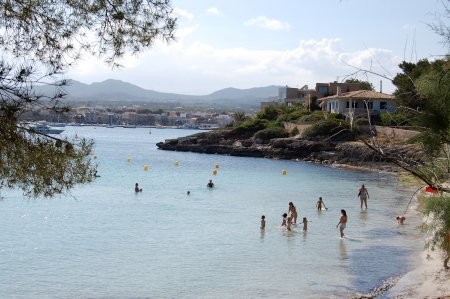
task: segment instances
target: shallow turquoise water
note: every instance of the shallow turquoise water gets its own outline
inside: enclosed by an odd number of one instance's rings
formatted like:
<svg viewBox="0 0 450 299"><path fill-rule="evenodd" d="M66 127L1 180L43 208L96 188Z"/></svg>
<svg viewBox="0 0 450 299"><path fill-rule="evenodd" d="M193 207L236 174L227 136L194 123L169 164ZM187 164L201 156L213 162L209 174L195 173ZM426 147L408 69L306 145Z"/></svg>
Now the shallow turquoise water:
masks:
<svg viewBox="0 0 450 299"><path fill-rule="evenodd" d="M162 151L156 149L156 142L194 133L196 131L159 129L141 129L78 127L66 127L65 135L93 138L96 142L95 154L98 158L100 177L91 185L78 187L70 197L30 200L15 191L2 191L0 226L0 298L317 298L335 296L339 298L353 292L367 292L385 279L408 271L411 267L411 255L421 248L416 227L419 219L410 212L406 225L398 226L393 218L405 209L414 190L398 183L395 176L370 172L345 170L301 162ZM299 218L307 217L310 222L307 233L303 233L299 224L291 233L280 228L281 214L287 211L290 200L297 206ZM357 190L364 182L370 193L368 213L360 213ZM350 217L346 232L348 238L341 240L336 225L343 207ZM319 195L330 210L319 213L314 208ZM261 214L266 215L266 228L263 233L259 228ZM205 187L210 178L217 186L211 191ZM134 185L137 181L143 189L143 193L135 194ZM211 175L217 162L220 166L217 176ZM142 170L144 165L150 165L149 171ZM287 176L280 175L283 169L287 170Z"/></svg>

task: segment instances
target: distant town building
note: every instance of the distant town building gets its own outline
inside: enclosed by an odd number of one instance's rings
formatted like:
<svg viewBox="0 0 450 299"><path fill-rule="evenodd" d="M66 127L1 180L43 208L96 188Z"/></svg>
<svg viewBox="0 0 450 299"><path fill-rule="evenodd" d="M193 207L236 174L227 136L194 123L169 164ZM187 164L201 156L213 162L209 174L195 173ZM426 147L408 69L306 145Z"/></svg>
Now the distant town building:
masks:
<svg viewBox="0 0 450 299"><path fill-rule="evenodd" d="M306 107L310 108L314 101L324 97L337 94L339 88L343 92L348 92L355 91L360 89L360 83L339 83L336 81L328 83L316 83L315 89L310 89L307 84L300 88L294 88L286 86L279 89L279 95L280 101L289 106L291 106L296 103L300 104Z"/></svg>

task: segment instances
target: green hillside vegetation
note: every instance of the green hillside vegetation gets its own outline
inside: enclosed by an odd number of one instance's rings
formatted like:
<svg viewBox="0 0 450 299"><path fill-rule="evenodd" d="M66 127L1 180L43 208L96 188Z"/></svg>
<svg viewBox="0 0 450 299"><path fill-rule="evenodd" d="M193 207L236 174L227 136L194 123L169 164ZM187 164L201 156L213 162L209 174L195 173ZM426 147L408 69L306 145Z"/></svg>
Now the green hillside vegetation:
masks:
<svg viewBox="0 0 450 299"><path fill-rule="evenodd" d="M283 138L291 136L296 136L299 132L297 128L289 132L284 128L284 123L287 122L298 124L313 125L303 133L303 138L308 139L318 139L330 137L336 138L336 140L353 140L359 135L358 130L352 133L350 131L350 124L345 121L342 114L326 114L322 111L310 111L300 107L291 108L286 106L277 107L273 106L268 106L257 114L254 118L246 121L236 122L232 130L232 135L241 136L247 138L254 137L257 139L269 140L275 138ZM368 123L366 119L361 125Z"/></svg>

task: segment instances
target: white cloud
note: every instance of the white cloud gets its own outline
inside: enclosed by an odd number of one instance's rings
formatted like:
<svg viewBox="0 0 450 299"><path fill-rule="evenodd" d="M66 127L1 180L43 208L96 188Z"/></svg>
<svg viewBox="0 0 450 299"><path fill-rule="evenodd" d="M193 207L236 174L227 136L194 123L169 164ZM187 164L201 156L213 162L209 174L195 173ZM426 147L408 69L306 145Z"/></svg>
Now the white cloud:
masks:
<svg viewBox="0 0 450 299"><path fill-rule="evenodd" d="M186 10L176 7L175 7L173 11L174 14L179 17L183 17L189 20L192 20L194 17L194 15Z"/></svg>
<svg viewBox="0 0 450 299"><path fill-rule="evenodd" d="M183 27L176 30L176 37L179 41L183 39L191 34L197 30L200 27L197 23L196 25L188 27Z"/></svg>
<svg viewBox="0 0 450 299"><path fill-rule="evenodd" d="M214 7L209 7L206 11L207 13L215 15L220 15L222 14L220 10L218 8Z"/></svg>
<svg viewBox="0 0 450 299"><path fill-rule="evenodd" d="M289 30L291 26L286 22L274 19L270 19L264 16L258 16L258 17L250 19L245 22L244 21L244 25L251 27L256 27L263 28L271 30Z"/></svg>
<svg viewBox="0 0 450 299"><path fill-rule="evenodd" d="M182 41L168 45L158 42L154 48L138 57L127 57L123 63L126 68L113 72L99 62L86 61L77 66L68 76L74 79L88 83L95 81L100 81L110 78L123 80L150 89L161 91L191 94L206 94L225 87L247 88L260 86L277 85L302 86L306 84L313 86L317 82L335 81L338 76L341 80L356 71L351 66L367 69L384 75L395 74L400 70L396 67L401 60L388 50L372 48L349 52L344 50L343 43L340 39L301 40L296 48L284 50L256 50L244 48L233 48L223 49L199 42L187 44ZM368 79L377 87L380 78L369 74L369 77L359 76L360 79ZM395 89L384 80L383 86L384 92L391 92ZM187 30L196 30L192 28Z"/></svg>

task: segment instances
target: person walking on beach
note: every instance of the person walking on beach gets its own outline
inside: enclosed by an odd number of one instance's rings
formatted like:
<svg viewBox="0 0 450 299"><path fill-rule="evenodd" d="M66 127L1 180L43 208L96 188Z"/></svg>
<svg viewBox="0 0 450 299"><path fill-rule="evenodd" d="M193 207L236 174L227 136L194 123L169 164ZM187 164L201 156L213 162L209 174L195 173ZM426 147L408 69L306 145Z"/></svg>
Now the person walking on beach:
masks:
<svg viewBox="0 0 450 299"><path fill-rule="evenodd" d="M322 197L319 197L319 201L318 199L316 206L318 211L321 211L322 209L322 205L327 211L327 209L322 199Z"/></svg>
<svg viewBox="0 0 450 299"><path fill-rule="evenodd" d="M296 224L297 217L297 213L296 208L292 202L289 202L289 211L290 215L292 218L294 224Z"/></svg>
<svg viewBox="0 0 450 299"><path fill-rule="evenodd" d="M367 210L367 201L369 197L368 190L366 189L364 184L362 184L361 188L359 190L358 197L360 198L361 204L361 210L363 207L363 202Z"/></svg>
<svg viewBox="0 0 450 299"><path fill-rule="evenodd" d="M341 209L341 216L339 221L336 227L337 228L339 226L341 238L345 237L343 232L346 227L347 219L347 215L345 210L343 209Z"/></svg>
<svg viewBox="0 0 450 299"><path fill-rule="evenodd" d="M265 229L265 215L262 215L261 218L261 222L260 229Z"/></svg>

